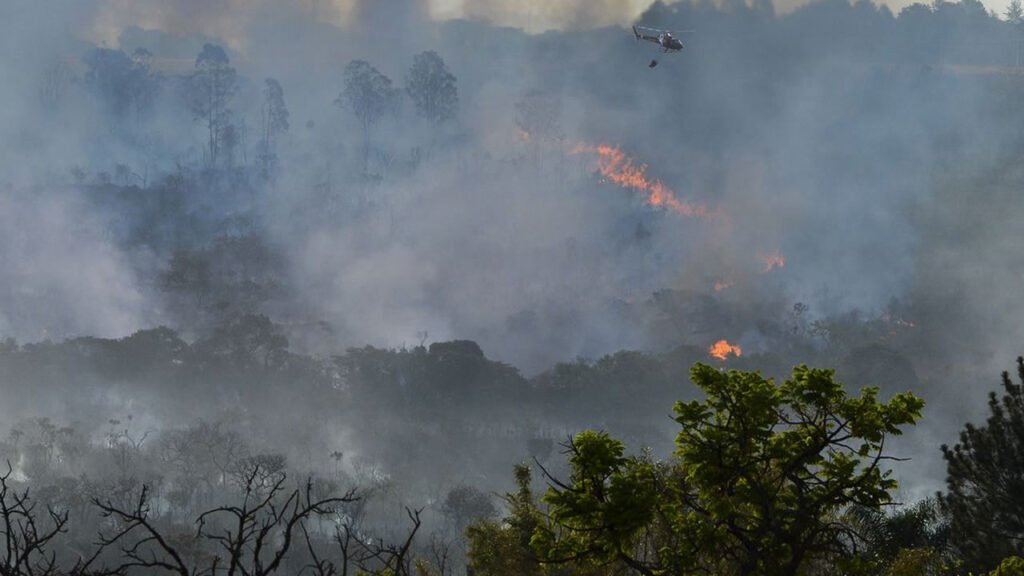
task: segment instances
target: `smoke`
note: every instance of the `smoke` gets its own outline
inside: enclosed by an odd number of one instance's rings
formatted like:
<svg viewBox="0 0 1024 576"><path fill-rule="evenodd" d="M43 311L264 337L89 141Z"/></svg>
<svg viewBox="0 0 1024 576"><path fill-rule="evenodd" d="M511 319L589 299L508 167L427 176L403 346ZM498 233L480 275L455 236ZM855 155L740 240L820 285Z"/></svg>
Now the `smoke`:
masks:
<svg viewBox="0 0 1024 576"><path fill-rule="evenodd" d="M297 231L278 219L278 241L294 249L295 281L304 290L301 301L320 303L323 316L342 327L346 344L365 342L392 347L414 342L418 332L428 332L432 341L471 336L493 354L537 369L561 357L598 354L626 343L603 328L595 335L590 320L559 326L561 316L587 318L586 312L602 311L613 298L668 281L674 271L652 280L646 272L659 276L642 254L623 245L635 229L617 230L620 218L613 207L629 210L628 196L608 189L610 205L581 187L587 173L580 171L575 178L580 190L567 194L552 187L558 176L534 161L526 145L518 162L524 162L544 177L519 179L514 175L523 173L508 160L466 159L463 168L455 157L437 154L419 169L416 186L374 187L366 192L381 209L351 218L332 213L327 221ZM313 201L308 197L294 197L295 206L275 213L292 213ZM572 162L566 151L555 151L564 165ZM629 285L641 277L644 285Z"/></svg>
<svg viewBox="0 0 1024 576"><path fill-rule="evenodd" d="M0 190L0 334L32 340L82 334L120 336L165 320L201 333L172 311L158 281L175 251L207 248L223 237L257 236L283 255L274 290L252 307L289 326L324 321L331 331L320 339L293 337L295 349L330 354L351 345L399 346L457 338L477 340L488 355L532 373L577 356L596 357L624 348L667 350L685 344L702 351L720 340L742 347L744 362L779 354L778 366L810 354L862 376L869 324L887 324L880 339L917 381L886 382L890 389L921 384L941 422L919 446L950 436L945 427L975 415L996 375L1018 351L1021 334L1015 286L1021 274L1015 193L1024 178L1010 161L1019 154L1019 81L999 67L1012 64L1011 36L974 4L923 7L898 16L868 3L820 2L784 15L766 3L655 3L597 2L329 2L99 0L57 3L55 9L20 0L0 7L0 103ZM369 168L363 171L363 128L337 100L348 61L365 58L401 88L414 54L436 49L458 80L458 119L440 129L418 118L410 103L370 128ZM205 129L182 103L183 79L205 41L225 44L242 81L231 109L236 147L225 177L203 166ZM87 81L83 54L97 47L151 50L161 77L161 90L150 110L113 118ZM280 172L271 184L246 171L258 150L263 77L280 79L290 113L290 130L279 140ZM654 46L636 42L623 26L635 19L650 26L693 30L681 54L659 55ZM616 150L617 165L575 150ZM256 278L242 267L228 292ZM564 32L532 35L504 24ZM630 177L613 174L629 157Z"/></svg>
<svg viewBox="0 0 1024 576"><path fill-rule="evenodd" d="M0 313L0 335L31 341L90 335L105 337L117 337L147 326L153 311L146 309L146 300L134 266L105 235L100 220L92 215L90 207L70 195L36 189L22 192L7 190L0 192L0 283L4 288Z"/></svg>
<svg viewBox="0 0 1024 576"><path fill-rule="evenodd" d="M651 0L594 0L590 1L564 0L549 2L535 1L510 2L506 0L493 0L450 2L436 0L434 4L436 13L450 17L481 18L499 25L518 27L533 32L555 29L582 29L626 23L631 21L651 4Z"/></svg>
<svg viewBox="0 0 1024 576"><path fill-rule="evenodd" d="M113 47L119 46L123 32L132 28L151 30L178 37L201 36L215 38L237 52L244 54L251 46L250 36L255 28L266 22L274 20L285 22L299 20L309 24L319 21L341 26L349 22L355 9L355 1L299 0L295 2L281 3L268 0L216 0L212 1L186 0L161 1L157 0L95 0L95 9L90 17L81 21L80 33L98 43Z"/></svg>
<svg viewBox="0 0 1024 576"><path fill-rule="evenodd" d="M262 35L262 28L269 23L284 26L298 24L309 28L321 23L369 36L387 37L400 42L403 35L413 33L427 22L429 10L426 0L384 0L372 1L346 0L302 0L284 3L268 0L216 0L211 2L195 0L160 1L96 0L93 14L82 21L81 33L93 41L113 47L120 46L124 32L133 28L156 31L176 37L202 36L216 39L240 54L247 54Z"/></svg>

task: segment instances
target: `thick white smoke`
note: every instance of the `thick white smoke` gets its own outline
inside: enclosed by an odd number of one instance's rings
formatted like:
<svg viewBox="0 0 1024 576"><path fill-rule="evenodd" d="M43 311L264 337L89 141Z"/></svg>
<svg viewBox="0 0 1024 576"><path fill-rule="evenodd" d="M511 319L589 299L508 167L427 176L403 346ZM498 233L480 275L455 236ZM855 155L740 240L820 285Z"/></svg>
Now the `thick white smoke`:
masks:
<svg viewBox="0 0 1024 576"><path fill-rule="evenodd" d="M0 190L0 287L0 334L30 341L78 336L121 337L147 325L156 312L147 308L144 291L132 265L108 237L103 224L91 214L89 206L69 193L64 194L38 189L21 191Z"/></svg>

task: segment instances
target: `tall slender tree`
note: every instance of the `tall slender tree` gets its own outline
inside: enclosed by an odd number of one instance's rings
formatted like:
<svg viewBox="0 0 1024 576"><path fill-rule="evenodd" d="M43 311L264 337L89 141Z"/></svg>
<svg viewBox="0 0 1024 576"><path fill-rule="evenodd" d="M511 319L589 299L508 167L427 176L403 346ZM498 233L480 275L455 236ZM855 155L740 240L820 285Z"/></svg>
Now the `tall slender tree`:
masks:
<svg viewBox="0 0 1024 576"><path fill-rule="evenodd" d="M1024 9L1020 0L1011 0L1005 12L1006 19L1011 25L1013 29L1012 40L1014 45L1015 61L1016 66L1021 66L1021 47L1024 34Z"/></svg>
<svg viewBox="0 0 1024 576"><path fill-rule="evenodd" d="M195 62L194 70L188 80L187 101L195 119L204 122L208 131L207 159L210 166L215 166L227 140L231 138L234 131L231 122L231 112L229 105L238 88L236 72L223 48L212 44L205 44Z"/></svg>
<svg viewBox="0 0 1024 576"><path fill-rule="evenodd" d="M261 136L259 161L264 177L270 177L276 168L277 162L276 144L279 137L289 129L289 113L285 104L283 89L278 81L272 78L266 78L263 92L264 100L261 110Z"/></svg>

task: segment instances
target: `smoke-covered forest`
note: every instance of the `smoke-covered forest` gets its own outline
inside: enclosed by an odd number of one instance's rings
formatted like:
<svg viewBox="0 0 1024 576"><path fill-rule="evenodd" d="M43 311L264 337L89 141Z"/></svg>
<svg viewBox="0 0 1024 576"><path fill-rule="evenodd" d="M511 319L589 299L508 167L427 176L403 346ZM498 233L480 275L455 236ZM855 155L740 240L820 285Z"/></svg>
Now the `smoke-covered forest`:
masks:
<svg viewBox="0 0 1024 576"><path fill-rule="evenodd" d="M816 0L797 7L760 0L656 1L637 17L616 2L466 2L460 13L443 15L427 0L302 1L238 0L1 0L0 10L0 576L146 574L594 575L1024 574L1024 379L1023 293L1024 13L1018 0L998 12L975 0L891 8L866 1ZM676 31L686 48L670 55L632 37L631 24Z"/></svg>

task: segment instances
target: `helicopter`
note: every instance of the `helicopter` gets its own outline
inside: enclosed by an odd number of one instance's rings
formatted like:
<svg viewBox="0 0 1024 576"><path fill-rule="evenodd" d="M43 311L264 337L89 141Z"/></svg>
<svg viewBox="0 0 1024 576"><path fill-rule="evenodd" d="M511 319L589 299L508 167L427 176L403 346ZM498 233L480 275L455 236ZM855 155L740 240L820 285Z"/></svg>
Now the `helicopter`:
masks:
<svg viewBox="0 0 1024 576"><path fill-rule="evenodd" d="M677 38L670 31L633 25L632 28L634 35L637 41L644 40L657 44L661 49L663 53L677 52L683 50L683 43ZM654 68L658 63L657 59L652 59L649 65L650 68Z"/></svg>

